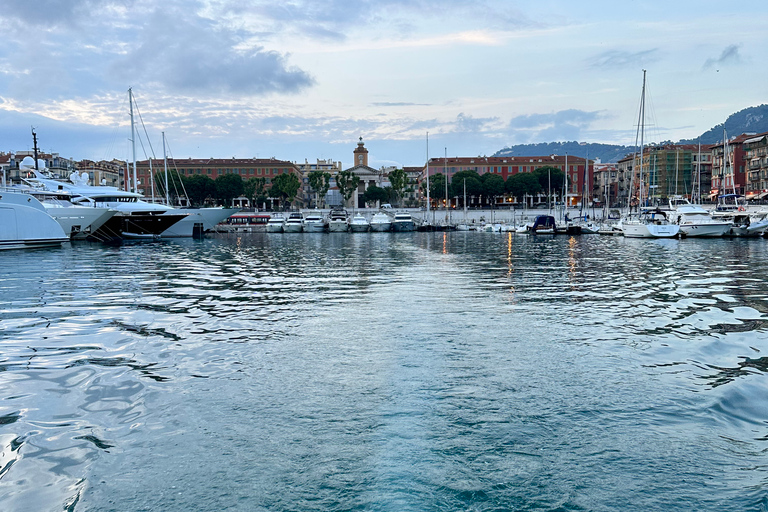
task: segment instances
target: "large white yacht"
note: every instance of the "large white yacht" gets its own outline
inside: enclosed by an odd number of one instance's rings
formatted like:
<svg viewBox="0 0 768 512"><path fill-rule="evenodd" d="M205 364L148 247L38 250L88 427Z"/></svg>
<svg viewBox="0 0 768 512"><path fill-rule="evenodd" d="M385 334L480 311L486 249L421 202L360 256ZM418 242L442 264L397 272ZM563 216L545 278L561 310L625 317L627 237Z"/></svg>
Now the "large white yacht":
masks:
<svg viewBox="0 0 768 512"><path fill-rule="evenodd" d="M350 230L353 232L367 232L370 226L368 220L361 213L356 213L350 222Z"/></svg>
<svg viewBox="0 0 768 512"><path fill-rule="evenodd" d="M392 223L392 229L397 232L414 231L415 229L415 224L413 219L410 213L406 212L397 212Z"/></svg>
<svg viewBox="0 0 768 512"><path fill-rule="evenodd" d="M266 230L267 232L276 233L281 233L283 232L286 221L282 214L274 212L267 223Z"/></svg>
<svg viewBox="0 0 768 512"><path fill-rule="evenodd" d="M231 208L191 208L177 209L166 205L147 202L142 194L131 192L108 186L94 186L88 184L88 173L71 172L68 182L53 179L38 171L33 171L36 178L30 178L26 181L34 186L42 187L51 192L65 191L72 195L72 204L93 207L109 208L118 210L121 223L124 224L124 236L139 238L147 236L174 237L191 237L198 233L213 229L219 223L240 210ZM108 222L113 230L117 227Z"/></svg>
<svg viewBox="0 0 768 512"><path fill-rule="evenodd" d="M295 212L290 214L283 227L283 231L286 233L297 233L302 232L303 228L304 220L302 213Z"/></svg>
<svg viewBox="0 0 768 512"><path fill-rule="evenodd" d="M317 212L310 212L304 217L304 221L303 232L324 232L326 228L326 223L325 219L321 213Z"/></svg>
<svg viewBox="0 0 768 512"><path fill-rule="evenodd" d="M346 210L342 209L332 209L329 215L328 228L329 232L345 232L349 230L350 224L349 218Z"/></svg>
<svg viewBox="0 0 768 512"><path fill-rule="evenodd" d="M392 220L390 216L383 212L376 212L371 219L370 224L371 231L378 232L383 232L390 231L392 226Z"/></svg>
<svg viewBox="0 0 768 512"><path fill-rule="evenodd" d="M70 239L61 226L61 225L48 214L44 206L33 196L4 189L0 191L0 249L13 249L58 246Z"/></svg>
<svg viewBox="0 0 768 512"><path fill-rule="evenodd" d="M687 204L679 204L671 212L670 217L670 221L679 225L681 234L687 237L720 237L728 234L733 225L732 221L724 218L714 219L708 211L699 205Z"/></svg>

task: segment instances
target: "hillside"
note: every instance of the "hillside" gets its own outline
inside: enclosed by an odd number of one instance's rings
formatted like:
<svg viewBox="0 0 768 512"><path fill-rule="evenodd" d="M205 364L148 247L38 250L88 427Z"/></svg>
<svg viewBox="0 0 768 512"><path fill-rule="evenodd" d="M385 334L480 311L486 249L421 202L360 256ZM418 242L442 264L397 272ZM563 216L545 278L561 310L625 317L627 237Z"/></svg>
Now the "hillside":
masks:
<svg viewBox="0 0 768 512"><path fill-rule="evenodd" d="M575 141L557 142L515 145L498 151L493 156L537 156L554 154L559 155L567 154L582 157L588 156L591 160L599 158L602 162L615 162L636 150L633 146L628 146L594 143L582 143ZM745 133L757 133L768 132L768 103L759 106L746 108L729 116L724 123L718 125L700 135L702 144L713 144L722 140L724 127L729 137ZM691 139L685 139L677 142L683 144L695 144L699 142L699 137Z"/></svg>

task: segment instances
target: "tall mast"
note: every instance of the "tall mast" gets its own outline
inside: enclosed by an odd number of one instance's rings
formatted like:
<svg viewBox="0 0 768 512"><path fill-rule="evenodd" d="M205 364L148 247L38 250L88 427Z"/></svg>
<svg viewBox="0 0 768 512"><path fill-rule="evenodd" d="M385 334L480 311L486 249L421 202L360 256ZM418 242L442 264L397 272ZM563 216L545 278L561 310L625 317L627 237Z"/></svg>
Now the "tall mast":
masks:
<svg viewBox="0 0 768 512"><path fill-rule="evenodd" d="M169 192L168 183L168 169L167 164L166 145L165 134L166 133L162 132L163 147L164 167L165 192L166 200L166 205L170 206Z"/></svg>
<svg viewBox="0 0 768 512"><path fill-rule="evenodd" d="M132 152L133 174L133 182L134 192L138 192L137 179L136 159L135 136L134 118L133 109L132 90L133 89L129 88L129 104L130 112L131 132ZM130 186L129 189L130 192Z"/></svg>
<svg viewBox="0 0 768 512"><path fill-rule="evenodd" d="M39 171L38 157L38 153L37 138L36 133L32 127L33 145L33 149L35 169L37 171Z"/></svg>
<svg viewBox="0 0 768 512"><path fill-rule="evenodd" d="M697 164L696 191L697 199L696 204L699 204L701 201L701 141L699 136L698 151Z"/></svg>
<svg viewBox="0 0 768 512"><path fill-rule="evenodd" d="M564 192L563 203L565 215L567 215L568 203L568 154L566 151L565 156L564 182Z"/></svg>
<svg viewBox="0 0 768 512"><path fill-rule="evenodd" d="M448 183L447 160L447 147L445 147L444 167L445 183L445 192L446 198L445 196L446 218L446 226L449 220L448 205Z"/></svg>
<svg viewBox="0 0 768 512"><path fill-rule="evenodd" d="M428 222L430 207L430 203L429 170L429 160L428 137L428 131L426 137L426 182L427 196L426 213L426 218Z"/></svg>
<svg viewBox="0 0 768 512"><path fill-rule="evenodd" d="M639 200L638 213L643 203L644 181L644 167L643 163L644 143L644 123L645 101L646 77L646 70L643 70L643 82L641 95L640 118L640 157L639 162L640 166L639 185Z"/></svg>

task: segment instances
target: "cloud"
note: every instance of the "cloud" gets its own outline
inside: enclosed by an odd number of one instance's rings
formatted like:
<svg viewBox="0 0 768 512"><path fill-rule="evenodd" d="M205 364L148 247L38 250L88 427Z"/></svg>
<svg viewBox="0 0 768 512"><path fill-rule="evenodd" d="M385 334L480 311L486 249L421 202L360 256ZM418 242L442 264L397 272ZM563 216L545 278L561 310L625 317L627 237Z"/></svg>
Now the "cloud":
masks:
<svg viewBox="0 0 768 512"><path fill-rule="evenodd" d="M658 49L653 49L636 52L631 52L616 50L607 51L597 55L588 60L588 64L593 68L621 68L633 66L642 66L652 62L656 61L660 58Z"/></svg>
<svg viewBox="0 0 768 512"><path fill-rule="evenodd" d="M380 107L393 107L414 106L430 106L430 104L419 103L403 102L375 102L370 104L371 106Z"/></svg>
<svg viewBox="0 0 768 512"><path fill-rule="evenodd" d="M239 93L246 94L295 93L314 84L313 78L303 70L287 65L287 56L260 46L243 47L244 34L217 25L212 21L193 13L158 9L147 21L140 33L135 50L129 49L124 57L118 59L111 66L112 71L124 79L158 83L170 89L184 92Z"/></svg>
<svg viewBox="0 0 768 512"><path fill-rule="evenodd" d="M508 130L518 144L544 140L554 141L573 140L580 140L583 134L593 122L601 117L601 113L597 111L590 112L574 109L570 109L548 114L535 114L520 116L511 119L508 125Z"/></svg>
<svg viewBox="0 0 768 512"><path fill-rule="evenodd" d="M467 132L471 133L480 132L486 130L489 124L491 124L498 120L498 117L480 118L475 118L472 116L461 113L457 115L455 126L455 130L458 132Z"/></svg>
<svg viewBox="0 0 768 512"><path fill-rule="evenodd" d="M52 25L57 26L75 23L84 18L88 18L97 10L115 5L129 7L133 0L119 1L111 0L4 0L0 17L13 19L28 25Z"/></svg>
<svg viewBox="0 0 768 512"><path fill-rule="evenodd" d="M725 48L718 58L708 58L704 64L703 69L733 65L737 65L743 62L740 53L741 44L732 44Z"/></svg>

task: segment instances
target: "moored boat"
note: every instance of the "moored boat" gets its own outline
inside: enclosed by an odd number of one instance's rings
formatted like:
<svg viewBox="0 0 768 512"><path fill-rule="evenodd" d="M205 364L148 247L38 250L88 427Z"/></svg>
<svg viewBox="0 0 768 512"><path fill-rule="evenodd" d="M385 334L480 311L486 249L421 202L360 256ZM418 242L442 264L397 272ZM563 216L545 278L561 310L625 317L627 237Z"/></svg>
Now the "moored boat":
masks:
<svg viewBox="0 0 768 512"><path fill-rule="evenodd" d="M415 224L413 219L410 213L406 212L397 212L394 217L394 219L392 222L392 230L398 232L415 231Z"/></svg>
<svg viewBox="0 0 768 512"><path fill-rule="evenodd" d="M349 230L350 224L347 212L343 209L332 209L329 215L328 226L329 232L345 232Z"/></svg>
<svg viewBox="0 0 768 512"><path fill-rule="evenodd" d="M370 224L371 231L378 232L383 232L390 231L392 226L392 221L391 217L387 214L383 212L376 212L371 219Z"/></svg>
<svg viewBox="0 0 768 512"><path fill-rule="evenodd" d="M31 195L4 190L0 192L0 249L13 249L60 246L64 242L69 241L69 236L64 231L60 224L49 215L43 205Z"/></svg>
<svg viewBox="0 0 768 512"><path fill-rule="evenodd" d="M278 213L273 213L267 223L266 231L272 233L281 233L283 232L286 221L282 214Z"/></svg>
<svg viewBox="0 0 768 512"><path fill-rule="evenodd" d="M310 212L304 217L303 230L305 232L314 232L312 233L324 232L326 228L326 222L324 218L321 213L315 212Z"/></svg>
<svg viewBox="0 0 768 512"><path fill-rule="evenodd" d="M366 218L362 214L358 213L355 214L350 222L349 227L352 232L366 232L369 230L370 224Z"/></svg>
<svg viewBox="0 0 768 512"><path fill-rule="evenodd" d="M302 213L294 212L290 213L288 218L285 222L283 226L283 233L297 233L302 232L304 223L304 219Z"/></svg>

